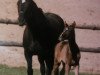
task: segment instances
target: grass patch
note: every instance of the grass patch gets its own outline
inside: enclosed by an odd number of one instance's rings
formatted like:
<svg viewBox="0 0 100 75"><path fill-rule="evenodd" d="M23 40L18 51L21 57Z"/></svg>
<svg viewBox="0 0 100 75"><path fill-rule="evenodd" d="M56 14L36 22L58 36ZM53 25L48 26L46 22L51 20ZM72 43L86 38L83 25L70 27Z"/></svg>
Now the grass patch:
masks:
<svg viewBox="0 0 100 75"><path fill-rule="evenodd" d="M23 67L15 68L14 67L12 68L5 65L0 65L0 75L27 75L27 71L26 68ZM34 75L40 75L40 71L36 69L34 71ZM90 74L84 73L80 73L80 75L100 75L100 74ZM70 72L70 75L74 75L74 73L72 72Z"/></svg>
<svg viewBox="0 0 100 75"><path fill-rule="evenodd" d="M18 68L12 68L5 65L0 65L0 75L26 75L26 69L22 67Z"/></svg>

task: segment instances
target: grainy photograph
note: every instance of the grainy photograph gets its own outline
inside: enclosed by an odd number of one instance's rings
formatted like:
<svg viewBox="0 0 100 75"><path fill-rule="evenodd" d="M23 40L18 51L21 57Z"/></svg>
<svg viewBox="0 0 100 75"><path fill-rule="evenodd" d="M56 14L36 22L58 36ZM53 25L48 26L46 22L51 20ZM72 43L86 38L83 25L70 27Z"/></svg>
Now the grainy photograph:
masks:
<svg viewBox="0 0 100 75"><path fill-rule="evenodd" d="M100 0L0 0L0 75L100 75Z"/></svg>

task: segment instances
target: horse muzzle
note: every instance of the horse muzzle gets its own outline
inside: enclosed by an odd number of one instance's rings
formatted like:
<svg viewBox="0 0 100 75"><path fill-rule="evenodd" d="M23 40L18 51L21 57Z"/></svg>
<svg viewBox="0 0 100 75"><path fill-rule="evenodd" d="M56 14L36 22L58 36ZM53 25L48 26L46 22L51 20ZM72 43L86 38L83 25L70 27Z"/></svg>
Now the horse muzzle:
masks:
<svg viewBox="0 0 100 75"><path fill-rule="evenodd" d="M25 24L25 19L21 18L18 18L18 22L20 26L24 26L26 23Z"/></svg>

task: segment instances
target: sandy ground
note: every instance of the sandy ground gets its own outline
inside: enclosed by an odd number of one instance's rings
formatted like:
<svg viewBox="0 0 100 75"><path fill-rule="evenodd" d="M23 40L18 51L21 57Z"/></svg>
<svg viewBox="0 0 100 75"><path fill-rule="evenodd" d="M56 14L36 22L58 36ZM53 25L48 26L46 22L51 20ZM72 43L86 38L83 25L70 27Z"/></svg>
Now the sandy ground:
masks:
<svg viewBox="0 0 100 75"><path fill-rule="evenodd" d="M91 25L95 25L100 26L100 0L44 0L35 0L35 1L39 7L40 7L46 12L53 12L60 15L61 17L69 23L73 22L74 20L79 25L84 24ZM14 47L0 46L0 60L0 64L5 64L9 66L14 67L26 66L26 62L24 56L24 51L22 47ZM76 40L78 44L80 47L91 48L100 48L100 31L98 30L88 30L76 29ZM22 43L23 32L25 27L21 27L9 24L8 25L4 24L0 24L0 45L3 43L12 42ZM82 57L81 61L80 66L81 71L85 71L95 73L93 72L100 73L100 53L89 53L82 52ZM17 0L0 0L0 19L7 19L16 20L18 16L17 13L17 5L16 7ZM35 68L39 68L39 64L37 60L37 56L34 56L33 59L34 59L33 66Z"/></svg>

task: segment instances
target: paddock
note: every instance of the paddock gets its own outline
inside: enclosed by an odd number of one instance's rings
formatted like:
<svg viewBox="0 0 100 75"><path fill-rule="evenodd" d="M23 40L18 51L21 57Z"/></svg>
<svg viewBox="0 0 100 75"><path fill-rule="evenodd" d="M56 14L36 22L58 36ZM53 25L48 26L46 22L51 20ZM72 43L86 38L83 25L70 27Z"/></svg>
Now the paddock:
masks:
<svg viewBox="0 0 100 75"><path fill-rule="evenodd" d="M78 45L79 45L81 52L80 68L80 72L83 72L96 73L100 74L100 38L100 7L99 0L91 0L93 1L87 0L85 3L84 0L75 0L77 1L71 0L64 0L63 2L59 2L62 0L58 0L54 1L53 0L49 1L39 0L41 1L35 0L38 5L45 11L48 11L53 12L58 14L65 20L70 24L71 23L76 20L77 26L75 30L76 32L76 40ZM26 62L24 56L24 51L22 46L22 42L23 32L25 27L22 27L18 26L17 17L18 17L17 12L16 4L17 0L0 0L0 3L3 5L0 5L0 11L1 9L0 16L0 64L7 65L11 67L18 67L25 66L26 68ZM39 64L37 60L37 56L35 56L33 62L34 68L38 68L39 70ZM56 1L59 5L55 5ZM79 4L76 3L78 2ZM7 4L7 8L6 6Z"/></svg>

